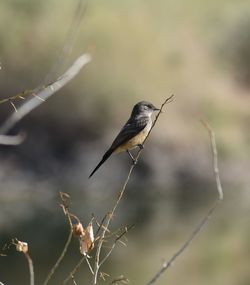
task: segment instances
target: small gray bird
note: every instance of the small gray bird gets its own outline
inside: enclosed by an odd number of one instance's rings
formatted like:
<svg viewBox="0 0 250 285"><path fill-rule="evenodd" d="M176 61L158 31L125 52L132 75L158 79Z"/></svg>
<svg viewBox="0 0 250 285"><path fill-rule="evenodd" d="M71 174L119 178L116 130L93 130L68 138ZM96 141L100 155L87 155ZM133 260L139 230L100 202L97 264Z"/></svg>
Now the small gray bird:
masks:
<svg viewBox="0 0 250 285"><path fill-rule="evenodd" d="M103 156L102 159L91 173L89 179L105 161L110 157L112 153L117 153L121 152L126 151L132 159L134 163L135 161L133 157L129 150L134 148L138 146L138 147L143 148L143 143L149 132L152 126L152 120L151 116L154 111L160 110L150 103L145 101L141 101L134 106L130 117L117 136L110 147Z"/></svg>

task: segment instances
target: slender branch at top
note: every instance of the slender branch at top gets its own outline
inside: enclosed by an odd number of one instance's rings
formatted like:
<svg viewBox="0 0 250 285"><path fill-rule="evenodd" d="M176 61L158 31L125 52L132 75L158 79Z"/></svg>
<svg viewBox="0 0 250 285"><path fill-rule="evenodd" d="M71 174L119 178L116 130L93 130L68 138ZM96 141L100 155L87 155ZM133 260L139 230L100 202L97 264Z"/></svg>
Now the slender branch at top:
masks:
<svg viewBox="0 0 250 285"><path fill-rule="evenodd" d="M55 78L58 72L65 63L71 53L76 40L80 25L84 17L84 15L86 11L87 4L87 0L78 0L78 2L75 8L74 14L72 18L72 21L68 29L64 43L60 52L56 60L52 65L49 71L41 83L41 85L45 85L49 82Z"/></svg>

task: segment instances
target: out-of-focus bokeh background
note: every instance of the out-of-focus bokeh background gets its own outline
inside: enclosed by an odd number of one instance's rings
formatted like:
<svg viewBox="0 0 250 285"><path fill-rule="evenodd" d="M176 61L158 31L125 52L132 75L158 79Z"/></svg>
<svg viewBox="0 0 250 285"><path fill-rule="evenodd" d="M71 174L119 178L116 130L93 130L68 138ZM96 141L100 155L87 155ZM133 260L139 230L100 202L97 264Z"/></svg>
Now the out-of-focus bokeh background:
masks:
<svg viewBox="0 0 250 285"><path fill-rule="evenodd" d="M219 163L225 198L206 228L172 268L162 278L158 284L181 284L250 285L250 239L249 206L250 133L249 129L250 111L250 2L226 0L216 1L172 1L168 0L142 1L138 0L118 1L88 1L80 26L71 25L74 18L79 16L78 2L69 0L58 1L54 0L33 1L23 0L2 0L0 4L0 97L5 98L42 84L59 56L67 38L72 51L59 60L64 63L56 67L59 75L82 52L90 52L93 59L72 82L24 119L13 131L25 130L28 139L21 145L16 147L0 146L0 235L1 247L13 237L27 241L34 261L36 282L41 283L52 266L67 238L68 225L59 205L58 191L70 193L72 204L72 210L87 225L92 213L100 220L111 206L129 169L130 161L126 154L114 155L89 181L88 176L128 117L133 105L140 100L148 100L158 106L171 94L175 94L174 102L167 106L148 141L142 156L132 176L126 194L117 211L114 221L114 228L126 224L135 224L135 228L128 234L127 247L118 247L103 270L111 275L108 282L122 273L134 284L145 284L165 259L171 256L189 234L217 197L208 134L199 121L202 117L210 123L216 134L219 156ZM10 250L6 257L0 257L0 281L6 284L28 284L28 270L22 255ZM58 284L79 259L78 245L76 240L51 284ZM0 118L2 122L14 110L9 103L1 104ZM78 284L86 284L90 274L83 268L76 277ZM68 38L69 26L73 27Z"/></svg>

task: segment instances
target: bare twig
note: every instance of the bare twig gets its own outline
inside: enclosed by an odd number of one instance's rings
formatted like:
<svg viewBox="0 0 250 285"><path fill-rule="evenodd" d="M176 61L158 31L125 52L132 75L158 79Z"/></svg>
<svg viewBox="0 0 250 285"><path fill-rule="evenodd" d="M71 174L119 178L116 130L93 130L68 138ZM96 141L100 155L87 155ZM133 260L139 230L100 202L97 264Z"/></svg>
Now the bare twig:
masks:
<svg viewBox="0 0 250 285"><path fill-rule="evenodd" d="M28 243L21 241L20 241L16 238L12 240L11 243L12 244L16 247L16 251L21 252L23 253L28 263L30 278L30 285L34 285L34 270L32 258L30 256L28 250Z"/></svg>
<svg viewBox="0 0 250 285"><path fill-rule="evenodd" d="M85 54L80 56L66 72L55 81L43 88L36 92L33 92L34 94L44 100L46 100L65 85L71 80L79 73L83 66L87 64L91 59L90 54ZM43 100L38 100L35 96L29 100L24 102L17 110L17 112L15 112L4 122L0 128L0 134L6 134L13 126L34 109L43 103Z"/></svg>
<svg viewBox="0 0 250 285"><path fill-rule="evenodd" d="M63 259L67 251L72 239L72 230L70 230L70 232L68 236L67 240L65 244L62 252L54 265L50 271L46 279L43 284L44 285L48 284L49 281L53 275Z"/></svg>
<svg viewBox="0 0 250 285"><path fill-rule="evenodd" d="M74 285L77 285L76 280L75 282L74 276L71 276L72 281Z"/></svg>
<svg viewBox="0 0 250 285"><path fill-rule="evenodd" d="M120 283L124 284L128 284L129 283L129 279L128 279L122 275L118 277L113 280L112 281L110 284L115 284L116 285Z"/></svg>
<svg viewBox="0 0 250 285"><path fill-rule="evenodd" d="M68 275L63 282L62 285L66 285L69 282L80 267L82 264L85 259L89 267L92 274L94 274L93 270L90 264L87 256L85 255L84 255L77 264L74 268Z"/></svg>
<svg viewBox="0 0 250 285"><path fill-rule="evenodd" d="M30 275L30 285L34 285L34 271L33 262L28 252L24 253L24 254L28 262L29 269Z"/></svg>
<svg viewBox="0 0 250 285"><path fill-rule="evenodd" d="M150 285L156 284L156 283L161 276L173 263L189 246L195 238L207 224L214 211L217 207L219 203L223 200L223 192L220 179L218 167L217 149L216 144L215 135L213 131L207 122L202 121L202 123L208 131L210 138L212 148L213 164L213 170L215 175L217 192L218 192L218 197L207 213L204 217L195 228L194 230L189 237L183 244L174 254L169 260L163 263L161 268L153 277L148 283L145 284Z"/></svg>
<svg viewBox="0 0 250 285"><path fill-rule="evenodd" d="M22 92L15 95L11 96L7 98L2 99L0 100L0 104L1 104L11 101L20 99L25 100L26 95L27 96L33 92L33 90L26 90Z"/></svg>
<svg viewBox="0 0 250 285"><path fill-rule="evenodd" d="M61 263L67 252L69 246L71 242L73 234L72 227L71 215L68 210L68 202L69 201L65 200L65 193L60 192L60 196L62 201L62 206L64 213L67 217L69 222L70 227L70 231L66 242L62 251L59 257L54 265L51 269L43 284L43 285L47 285L50 280ZM69 199L69 195L67 198Z"/></svg>
<svg viewBox="0 0 250 285"><path fill-rule="evenodd" d="M201 119L201 123L204 125L208 132L210 137L211 146L213 157L213 169L216 181L217 190L219 195L219 199L222 200L223 200L223 191L220 179L218 164L218 155L216 143L215 134L214 132L210 126L206 121L202 120Z"/></svg>
<svg viewBox="0 0 250 285"><path fill-rule="evenodd" d="M13 108L16 113L17 111L17 109L14 103L10 98L9 101L9 102Z"/></svg>
<svg viewBox="0 0 250 285"><path fill-rule="evenodd" d="M0 135L0 145L17 145L21 144L24 140L25 138L25 134L23 133L19 133L21 134L11 136L7 135Z"/></svg>
<svg viewBox="0 0 250 285"><path fill-rule="evenodd" d="M43 85L47 83L51 80L55 79L56 75L70 55L76 39L79 28L83 18L84 14L86 11L87 4L87 0L78 0L77 6L75 8L74 14L72 18L72 21L67 32L66 38L65 38L63 46L55 62L52 66L50 70L46 75L41 85Z"/></svg>
<svg viewBox="0 0 250 285"><path fill-rule="evenodd" d="M100 231L100 230L104 228L103 226L104 222L106 219L108 215L107 213L103 218L101 222L102 223L98 223L98 222L93 215L95 223L97 224L98 228L95 235L97 237Z"/></svg>
<svg viewBox="0 0 250 285"><path fill-rule="evenodd" d="M99 265L99 267L101 267L111 254L115 247L118 241L120 241L120 240L129 230L133 228L133 225L130 226L125 228L125 230L118 236L117 237L112 245L110 249L100 262Z"/></svg>
<svg viewBox="0 0 250 285"><path fill-rule="evenodd" d="M136 164L133 163L130 168L126 179L124 183L120 192L119 193L114 205L112 209L108 214L103 224L103 227L97 247L95 258L94 270L93 283L91 284L97 284L98 273L100 268L100 258L101 250L103 246L104 239L109 227L109 225L120 202L126 189L128 183L133 170ZM152 126L152 127L144 141L144 144L152 130L156 123L164 107L167 103L172 101L173 97L173 95L172 95L164 101L161 106L160 110L157 114ZM137 161L142 151L142 149L140 149L137 154L136 158L134 159Z"/></svg>

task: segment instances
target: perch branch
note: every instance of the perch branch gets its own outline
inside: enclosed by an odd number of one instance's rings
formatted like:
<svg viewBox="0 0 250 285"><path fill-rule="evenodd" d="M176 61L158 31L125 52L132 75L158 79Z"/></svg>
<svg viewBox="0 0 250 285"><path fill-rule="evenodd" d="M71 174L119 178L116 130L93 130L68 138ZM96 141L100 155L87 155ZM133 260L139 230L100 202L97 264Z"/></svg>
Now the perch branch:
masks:
<svg viewBox="0 0 250 285"><path fill-rule="evenodd" d="M114 205L112 209L108 214L106 219L104 222L103 229L101 233L99 241L97 245L97 248L95 258L94 269L93 284L97 284L97 280L98 274L100 267L100 257L101 251L105 237L106 234L108 230L109 225L120 202L126 189L128 183L131 175L136 164L133 163L130 167L127 177L124 183L120 192L119 193ZM172 102L173 96L172 94L169 98L168 98L163 102L159 111L157 114L152 126L148 134L143 143L145 143L145 142L150 134L156 123L164 107L167 103ZM139 149L135 159L137 161L139 158L143 149Z"/></svg>

